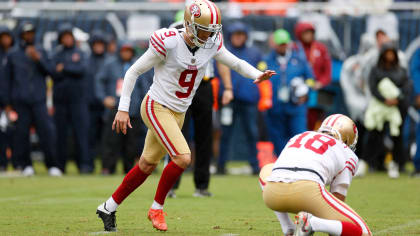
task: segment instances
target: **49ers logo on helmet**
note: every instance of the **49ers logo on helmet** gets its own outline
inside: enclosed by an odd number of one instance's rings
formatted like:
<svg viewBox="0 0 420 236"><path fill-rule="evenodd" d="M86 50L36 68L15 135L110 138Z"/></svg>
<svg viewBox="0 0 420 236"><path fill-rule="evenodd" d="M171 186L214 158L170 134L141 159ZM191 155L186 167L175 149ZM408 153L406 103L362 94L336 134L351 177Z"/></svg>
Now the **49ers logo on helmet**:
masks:
<svg viewBox="0 0 420 236"><path fill-rule="evenodd" d="M197 4L192 4L189 9L191 14L192 15L196 18L200 17L201 15L201 11L199 7L200 6L195 5Z"/></svg>

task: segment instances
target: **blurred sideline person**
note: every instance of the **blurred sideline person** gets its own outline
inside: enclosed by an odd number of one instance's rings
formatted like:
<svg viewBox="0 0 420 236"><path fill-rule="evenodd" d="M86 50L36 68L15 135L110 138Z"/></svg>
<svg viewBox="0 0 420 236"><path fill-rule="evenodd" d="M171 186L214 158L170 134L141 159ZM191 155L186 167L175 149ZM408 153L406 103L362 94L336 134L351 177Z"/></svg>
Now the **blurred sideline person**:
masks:
<svg viewBox="0 0 420 236"><path fill-rule="evenodd" d="M372 68L376 66L379 59L379 55L382 47L383 45L392 41L385 31L381 29L378 29L375 34L375 43L376 43L375 47L371 47L365 54L362 59L362 74L364 81L365 79L366 84L368 84L370 72L371 72ZM405 56L405 54L400 50L398 50L398 56L400 65L404 68L407 68L407 62ZM365 87L366 92L370 99L371 94L368 86Z"/></svg>
<svg viewBox="0 0 420 236"><path fill-rule="evenodd" d="M0 79L0 172L7 171L8 161L6 154L6 149L9 143L8 138L8 121L7 117L9 113L10 109L6 109L6 105L8 104L9 84L6 76L1 76ZM7 61L7 55L9 51L13 48L15 40L11 31L7 26L0 26L0 74L3 75L5 74L5 68Z"/></svg>
<svg viewBox="0 0 420 236"><path fill-rule="evenodd" d="M116 54L118 46L117 40L115 36L111 34L110 34L108 35L107 36L107 43L108 41L107 48L107 54L110 56L114 56Z"/></svg>
<svg viewBox="0 0 420 236"><path fill-rule="evenodd" d="M259 168L257 158L257 150L256 145L258 141L258 128L257 124L258 112L258 104L260 95L258 86L249 80L245 80L242 74L232 71L231 74L233 88L223 88L226 90L233 89L234 98L228 107L222 107L221 114L222 133L220 143L220 151L217 166L217 174L226 174L226 164L232 145L232 138L234 134L234 125L239 122L239 126L242 130L241 134L245 134L245 141L244 148L248 149L248 155L245 159L249 161L253 174L258 174ZM248 28L243 22L234 22L227 30L227 37L229 41L226 47L230 51L236 56L242 58L255 67L261 61L262 57L258 49L254 47L248 47L246 44L248 37Z"/></svg>
<svg viewBox="0 0 420 236"><path fill-rule="evenodd" d="M307 119L308 124L307 126L309 130L314 130L318 127L316 127L323 118L325 112L318 104L316 95L319 90L327 86L331 83L331 59L327 47L323 44L315 40L315 27L311 23L305 22L300 22L296 24L295 31L295 37L299 40L298 47L302 48L305 54L307 59L311 66L313 71L315 82L313 86L311 87L313 91L309 95L309 106L308 110ZM312 101L313 98L316 101Z"/></svg>
<svg viewBox="0 0 420 236"><path fill-rule="evenodd" d="M51 74L51 64L46 52L42 48L35 44L35 36L36 30L33 24L25 22L20 26L19 33L19 45L8 53L5 71L5 76L8 83L10 93L7 106L16 111L18 116L16 124L16 128L13 133L12 144L12 155L16 160L18 167L23 169L22 174L25 176L31 176L35 174L30 156L30 128L34 123L45 158L45 163L51 176L61 176L62 172L58 169L57 156L55 142L54 124L51 117L48 113L46 101L46 76Z"/></svg>
<svg viewBox="0 0 420 236"><path fill-rule="evenodd" d="M365 114L365 125L368 130L367 140L365 149L365 155L369 163L369 166L377 170L382 170L384 161L383 154L385 152L384 137L387 131L384 126L387 125L391 138L393 142L392 155L394 161L390 163L388 170L388 175L392 178L399 178L399 171L405 171L405 164L408 158L407 153L404 149L403 140L403 132L404 122L408 112L408 108L410 104L412 87L411 82L408 78L407 70L402 67L399 60L397 47L394 43L389 42L382 45L377 65L372 68L369 78L369 86L372 96L370 100L369 106ZM397 91L395 96L390 96L393 88ZM384 82L388 80L392 87L385 86Z"/></svg>
<svg viewBox="0 0 420 236"><path fill-rule="evenodd" d="M362 61L368 50L374 46L374 39L367 34L362 34L360 42L361 42L358 53L346 59L343 65L340 78L340 84L344 95L345 103L350 115L350 117L355 123L358 128L359 136L355 152L359 159L359 166L355 176L364 176L368 170L365 154L364 156L365 137L367 133L364 124L364 116L368 103L368 97L365 91L365 87L369 87L367 81L363 79L362 70L363 66Z"/></svg>
<svg viewBox="0 0 420 236"><path fill-rule="evenodd" d="M272 87L273 100L271 108L267 110L266 118L270 140L274 145L276 155L279 155L289 139L294 136L307 130L307 121L306 117L307 109L306 104L309 87L304 83L308 79L313 78L312 71L305 57L301 56L296 49L292 47L289 33L283 29L278 29L273 34L273 39L275 47L264 59L267 68L276 71L277 75L273 76L270 80Z"/></svg>
<svg viewBox="0 0 420 236"><path fill-rule="evenodd" d="M2 63L3 64L0 64L1 67L4 67L3 63L6 62L6 57L9 50L13 48L15 42L12 31L6 26L0 25L0 59Z"/></svg>
<svg viewBox="0 0 420 236"><path fill-rule="evenodd" d="M255 84L268 79L276 72L270 71L262 72L232 54L224 47L220 32L222 28L220 11L214 3L204 0L196 0L185 8L184 17L185 29L168 29L164 28L156 31L151 35L149 49L130 67L125 76L118 110L112 127L118 132L127 133L127 127L132 128L128 112L130 106L131 96L136 80L140 75L153 68L155 73L153 83L143 101L141 107L141 116L148 129L144 147L139 163L125 177L121 184L108 200L97 207L97 214L103 220L105 231L116 231L116 218L115 213L118 205L146 180L166 153L170 154L172 161L164 169L161 176L153 203L147 215L154 228L163 231L168 229L163 208L166 197L169 191L191 161L191 153L185 138L182 134L181 130L186 112L203 77L209 61L213 58L241 73L245 77L254 79Z"/></svg>
<svg viewBox="0 0 420 236"><path fill-rule="evenodd" d="M89 40L89 44L91 51L91 53L87 60L87 69L85 74L87 82L87 98L89 109L89 154L91 159L94 160L98 153L98 150L101 143L102 131L104 128L104 123L103 119L104 111L104 107L102 101L97 97L96 90L97 85L96 78L99 72L103 66L108 55L107 54L106 50L108 42L107 37L102 31L98 30L93 30L90 36Z"/></svg>
<svg viewBox="0 0 420 236"><path fill-rule="evenodd" d="M86 71L86 55L75 45L75 39L72 32L73 26L67 23L63 23L58 30L58 41L59 45L56 50L53 57L54 65L55 69L53 74L54 84L53 90L54 94L53 98L55 110L54 116L57 130L57 143L59 162L59 168L65 173L66 167L68 151L68 135L69 127L71 127L74 135L77 153L76 162L79 169L80 173L93 173L93 160L89 154L89 124L88 103L86 98L87 88L87 84L85 75Z"/></svg>
<svg viewBox="0 0 420 236"><path fill-rule="evenodd" d="M266 206L274 211L281 224L284 235L302 236L311 235L315 232L323 232L332 235L346 235L363 236L372 235L367 225L359 215L344 202L352 179L357 169L358 158L353 151L357 143L357 127L351 119L341 114L335 114L326 118L318 131L307 131L292 138L275 163L265 166L260 173L260 183L263 189L263 198ZM288 212L296 214L296 228L288 217ZM326 189L325 185L330 185L330 192Z"/></svg>
<svg viewBox="0 0 420 236"><path fill-rule="evenodd" d="M119 154L123 159L123 165L124 173L128 173L132 169L136 159L141 154L139 146L142 147L147 130L145 126L141 123L140 116L140 97L144 97L152 82L153 77L151 72L143 74L140 79L136 81L135 89L133 90L129 113L130 119L133 123L137 124L132 129L128 130L126 135L114 133L111 128L117 109L117 105L121 96L123 79L126 72L135 61L135 52L134 45L128 41L122 41L119 46L117 56L109 58L99 72L96 79L97 80L96 93L107 110L102 141L102 175L114 174Z"/></svg>

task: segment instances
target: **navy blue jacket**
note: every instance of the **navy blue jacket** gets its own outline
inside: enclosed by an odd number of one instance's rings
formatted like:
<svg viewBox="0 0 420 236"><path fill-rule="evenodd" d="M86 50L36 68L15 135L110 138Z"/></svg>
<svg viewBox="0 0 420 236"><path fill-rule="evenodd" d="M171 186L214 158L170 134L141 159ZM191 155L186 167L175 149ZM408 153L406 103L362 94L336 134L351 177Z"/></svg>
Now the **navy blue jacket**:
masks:
<svg viewBox="0 0 420 236"><path fill-rule="evenodd" d="M99 100L96 95L96 81L95 79L100 70L103 66L108 55L104 52L103 54L95 54L93 51L93 44L96 42L101 42L105 44L105 51L106 49L107 41L106 36L103 32L98 30L94 30L91 35L89 39L89 44L91 48L91 53L86 61L87 65L86 67L87 69L85 74L87 83L87 100L90 105L95 105L102 106L102 101Z"/></svg>
<svg viewBox="0 0 420 236"><path fill-rule="evenodd" d="M8 81L5 76L0 76L0 107L2 107L8 103L9 89L9 85ZM8 53L5 49L0 46L0 75L4 75L5 73L5 69L7 61L7 53ZM0 26L0 35L3 34L8 34L12 36L13 39L13 35L9 28L5 26ZM11 47L8 51L12 50L12 48Z"/></svg>
<svg viewBox="0 0 420 236"><path fill-rule="evenodd" d="M4 57L0 58L0 75L3 75L1 76L0 77L0 109L8 103L9 91L9 84L7 79L5 75L5 68L7 61L6 57L2 56Z"/></svg>
<svg viewBox="0 0 420 236"><path fill-rule="evenodd" d="M96 87L96 93L99 99L103 101L105 97L110 96L115 97L117 106L118 106L120 96L116 95L117 84L118 80L123 79L126 71L125 64L119 57L111 57L106 60L104 65L97 75L96 80L97 80ZM140 77L136 82L135 87L131 95L130 109L129 112L130 117L140 117L140 110L141 102L143 98L147 92L152 83L153 79L153 71L151 70L140 76ZM134 57L133 60L127 64L131 66L134 62Z"/></svg>
<svg viewBox="0 0 420 236"><path fill-rule="evenodd" d="M244 77L235 71L231 70L231 74L234 98L235 100L254 104L258 103L260 97L259 90L257 85L253 83L253 80ZM261 60L261 55L258 49L252 47L246 48L248 47L235 48L230 45L225 46L230 52L239 58L246 61L253 66L256 67Z"/></svg>
<svg viewBox="0 0 420 236"><path fill-rule="evenodd" d="M45 80L47 75L51 74L51 64L46 52L40 47L36 47L37 51L41 54L41 59L38 61L34 61L27 56L25 52L26 46L22 43L20 46L13 49L8 54L5 70L6 80L7 78L10 93L8 97L8 103L14 104L15 103L27 103L46 102L46 82Z"/></svg>
<svg viewBox="0 0 420 236"><path fill-rule="evenodd" d="M102 104L102 101L99 100L97 95L96 94L96 77L102 68L106 60L106 54L99 55L95 54L91 54L89 58L87 60L87 67L85 78L86 76L87 88L87 100L91 106L92 105Z"/></svg>
<svg viewBox="0 0 420 236"><path fill-rule="evenodd" d="M13 39L13 35L10 29L5 26L1 26L0 24L0 35L3 34L9 34ZM7 54L7 53L0 45L0 62L1 62L6 58ZM12 46L13 44L15 42L12 42ZM0 65L1 67L1 63Z"/></svg>
<svg viewBox="0 0 420 236"><path fill-rule="evenodd" d="M54 103L82 103L86 102L86 90L87 84L85 74L86 68L85 55L79 48L75 47L67 48L62 46L58 46L53 56L53 61L54 71L53 75L54 83ZM59 72L55 71L56 65L63 63L64 67L63 71Z"/></svg>
<svg viewBox="0 0 420 236"><path fill-rule="evenodd" d="M231 75L233 90L234 97L235 101L246 102L246 103L257 104L260 98L259 89L257 85L253 83L253 80L244 77L235 71L231 70ZM262 60L262 56L260 52L257 48L253 47L248 47L244 45L238 48L233 47L230 43L230 36L235 32L243 32L248 36L248 29L245 24L240 22L236 22L228 28L228 40L226 40L226 48L233 54L239 58L244 60L253 66L256 67L258 63Z"/></svg>

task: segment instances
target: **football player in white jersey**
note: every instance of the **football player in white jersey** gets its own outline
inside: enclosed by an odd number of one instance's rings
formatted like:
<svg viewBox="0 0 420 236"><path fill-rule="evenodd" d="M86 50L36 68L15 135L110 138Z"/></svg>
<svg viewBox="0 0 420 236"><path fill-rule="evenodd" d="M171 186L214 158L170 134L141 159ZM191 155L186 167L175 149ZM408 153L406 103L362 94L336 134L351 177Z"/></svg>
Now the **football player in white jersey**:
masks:
<svg viewBox="0 0 420 236"><path fill-rule="evenodd" d="M308 131L297 135L290 140L275 163L265 166L260 172L260 183L263 188L263 198L266 205L275 212L280 222L285 235L294 235L298 236L311 235L315 232L323 232L332 235L355 236L364 236L371 235L369 228L360 216L344 202L348 188L357 169L358 158L353 152L356 145L358 136L357 127L351 119L341 114L337 114L326 117L318 131ZM288 212L296 214L296 227L288 216ZM331 193L325 188L329 184Z"/></svg>
<svg viewBox="0 0 420 236"><path fill-rule="evenodd" d="M98 206L97 213L102 220L106 231L116 231L116 220L115 213L118 205L131 193L144 182L156 167L162 157L167 153L171 156L172 161L164 169L161 176L153 203L147 215L154 228L163 231L167 231L167 225L164 217L163 206L168 192L181 174L191 161L191 153L187 143L181 132L185 113L205 72L207 66L211 58L226 65L246 77L252 79L257 83L270 78L275 72L269 70L262 72L230 53L223 45L221 18L220 9L213 3L206 0L196 0L186 7L184 14L184 29L161 29L153 33L150 38L149 48L135 63L127 72L124 78L123 87L118 110L112 128L125 134L131 125L128 114L131 94L137 78L143 73L153 68L155 73L152 86L143 100L141 107L142 119L148 128L145 144L139 162L125 177L122 183L107 201Z"/></svg>

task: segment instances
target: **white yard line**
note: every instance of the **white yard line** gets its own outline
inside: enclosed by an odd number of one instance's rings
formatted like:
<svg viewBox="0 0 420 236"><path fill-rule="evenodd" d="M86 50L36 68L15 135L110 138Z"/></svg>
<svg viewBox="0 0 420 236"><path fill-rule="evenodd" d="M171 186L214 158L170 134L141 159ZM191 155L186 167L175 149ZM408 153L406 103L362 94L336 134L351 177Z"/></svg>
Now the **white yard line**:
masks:
<svg viewBox="0 0 420 236"><path fill-rule="evenodd" d="M102 231L98 231L100 232L94 232L88 234L90 235L98 235L109 234L112 232Z"/></svg>
<svg viewBox="0 0 420 236"><path fill-rule="evenodd" d="M418 219L413 221L412 221L405 224L391 227L378 231L374 233L375 236L377 235L381 235L394 232L395 231L400 230L414 226L420 225L420 219Z"/></svg>

